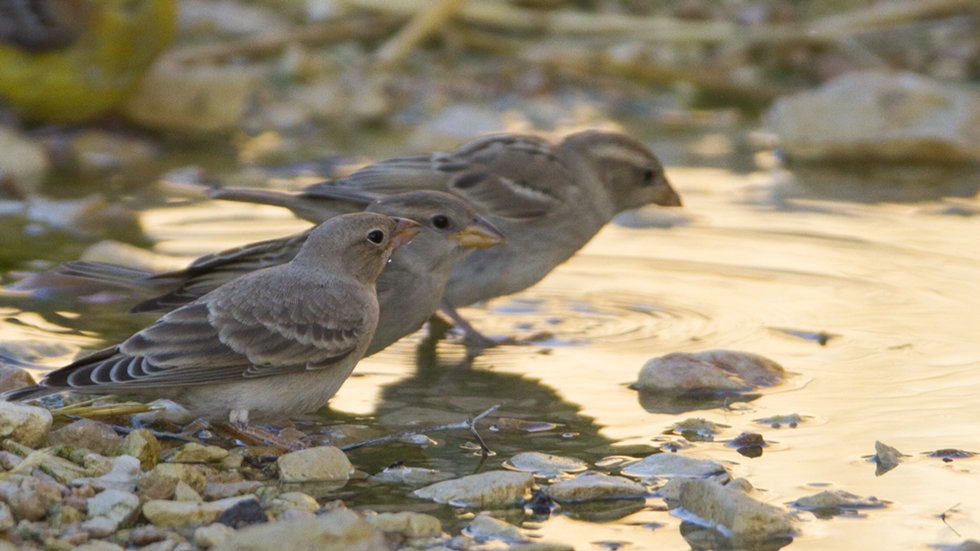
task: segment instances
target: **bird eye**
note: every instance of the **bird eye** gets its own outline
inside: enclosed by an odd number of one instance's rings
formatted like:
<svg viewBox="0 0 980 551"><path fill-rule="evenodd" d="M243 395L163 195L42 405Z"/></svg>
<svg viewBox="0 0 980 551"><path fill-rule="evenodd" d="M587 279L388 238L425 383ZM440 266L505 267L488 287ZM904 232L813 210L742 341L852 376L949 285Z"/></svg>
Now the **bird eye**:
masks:
<svg viewBox="0 0 980 551"><path fill-rule="evenodd" d="M375 244L380 244L384 241L385 236L384 232L380 230L372 230L367 236L368 241Z"/></svg>
<svg viewBox="0 0 980 551"><path fill-rule="evenodd" d="M644 169L642 176L645 183L649 184L653 183L656 176L656 172L652 169Z"/></svg>
<svg viewBox="0 0 980 551"><path fill-rule="evenodd" d="M443 229L447 228L449 224L449 220L447 216L440 214L436 214L438 215L433 216L431 220L433 225L438 229Z"/></svg>

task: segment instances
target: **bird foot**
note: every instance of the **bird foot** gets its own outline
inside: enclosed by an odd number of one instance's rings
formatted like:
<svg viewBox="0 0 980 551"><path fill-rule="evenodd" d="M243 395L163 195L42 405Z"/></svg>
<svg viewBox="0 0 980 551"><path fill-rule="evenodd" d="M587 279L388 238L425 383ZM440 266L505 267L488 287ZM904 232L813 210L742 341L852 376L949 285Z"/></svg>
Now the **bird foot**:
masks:
<svg viewBox="0 0 980 551"><path fill-rule="evenodd" d="M239 440L251 445L267 445L282 449L287 452L302 450L308 448L305 443L280 437L273 433L255 426L233 422L225 424L220 424L215 427L220 430Z"/></svg>

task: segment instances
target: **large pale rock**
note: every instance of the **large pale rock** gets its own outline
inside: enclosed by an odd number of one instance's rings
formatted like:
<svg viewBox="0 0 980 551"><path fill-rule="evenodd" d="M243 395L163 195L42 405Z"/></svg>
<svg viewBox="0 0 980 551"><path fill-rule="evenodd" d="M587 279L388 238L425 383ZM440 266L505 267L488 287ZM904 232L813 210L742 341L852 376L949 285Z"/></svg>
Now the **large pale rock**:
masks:
<svg viewBox="0 0 980 551"><path fill-rule="evenodd" d="M611 476L596 472L587 472L574 478L561 480L547 488L547 494L557 502L578 502L598 500L627 499L643 498L648 492L645 486L627 478L616 476Z"/></svg>
<svg viewBox="0 0 980 551"><path fill-rule="evenodd" d="M791 514L783 509L754 499L741 490L728 487L712 480L700 479L678 481L678 504L686 513L693 514L698 524L714 529L740 543L768 541L778 538L792 537L796 532L795 522ZM668 506L675 505L668 500Z"/></svg>
<svg viewBox="0 0 980 551"><path fill-rule="evenodd" d="M0 439L9 438L28 447L36 447L44 441L49 433L52 422L52 416L46 409L13 402L0 401Z"/></svg>
<svg viewBox="0 0 980 551"><path fill-rule="evenodd" d="M392 532L401 534L407 537L417 538L422 537L436 537L442 533L440 520L432 516L409 511L403 511L395 513L388 513L370 514L364 518L371 524L383 532Z"/></svg>
<svg viewBox="0 0 980 551"><path fill-rule="evenodd" d="M47 444L51 446L62 444L68 445L74 449L86 449L100 454L108 455L121 445L122 440L114 430L104 423L89 419L81 419L54 431L48 435Z"/></svg>
<svg viewBox="0 0 980 551"><path fill-rule="evenodd" d="M13 176L18 187L23 193L27 194L37 191L50 169L50 163L43 145L31 140L10 126L0 124L0 172L9 174Z"/></svg>
<svg viewBox="0 0 980 551"><path fill-rule="evenodd" d="M0 393L26 387L35 384L33 377L25 370L16 367L0 366Z"/></svg>
<svg viewBox="0 0 980 551"><path fill-rule="evenodd" d="M589 467L584 461L574 458L536 452L522 452L513 456L508 462L513 467L519 470L531 472L539 476L552 478L564 473L572 473L584 471Z"/></svg>
<svg viewBox="0 0 980 551"><path fill-rule="evenodd" d="M119 525L124 525L132 521L138 513L140 508L140 500L136 495L120 490L108 489L87 500L87 510L89 518L104 517L111 519Z"/></svg>
<svg viewBox="0 0 980 551"><path fill-rule="evenodd" d="M295 551L387 551L389 547L386 542L383 533L351 511L340 509L316 517L274 522L246 528L238 531L213 547L212 551L276 551L287 549Z"/></svg>
<svg viewBox="0 0 980 551"><path fill-rule="evenodd" d="M768 115L768 125L779 137L781 146L789 157L809 161L840 160L864 161L869 159L921 162L977 162L980 155L980 94L964 88L947 85L914 73L892 73L868 71L847 73L827 83L819 89L776 100Z"/></svg>
<svg viewBox="0 0 980 551"><path fill-rule="evenodd" d="M187 525L204 525L212 523L226 510L245 500L256 500L254 495L235 497L209 502L154 500L146 502L143 506L143 516L157 527L175 527Z"/></svg>
<svg viewBox="0 0 980 551"><path fill-rule="evenodd" d="M72 484L76 486L87 484L98 490L115 489L130 492L135 490L141 470L140 460L130 455L121 455L112 459L111 468L106 474L95 478L85 477L73 480Z"/></svg>
<svg viewBox="0 0 980 551"><path fill-rule="evenodd" d="M648 456L638 462L630 464L622 469L622 473L629 476L642 477L649 477L656 476L669 478L677 477L701 478L722 476L727 481L728 470L723 464L711 459L701 459L673 453L660 453Z"/></svg>
<svg viewBox="0 0 980 551"><path fill-rule="evenodd" d="M751 353L723 350L712 350L693 354L681 352L677 352L649 360L641 370L636 387L642 390L654 391L693 392L741 392L774 385L785 378L785 372L781 366L772 360Z"/></svg>
<svg viewBox="0 0 980 551"><path fill-rule="evenodd" d="M414 494L421 498L460 507L484 507L490 505L516 503L528 497L534 476L530 473L506 471L491 471L441 482L416 490Z"/></svg>
<svg viewBox="0 0 980 551"><path fill-rule="evenodd" d="M281 480L287 482L336 481L346 481L353 471L353 467L344 453L338 448L331 446L321 446L289 453L280 457L277 461Z"/></svg>

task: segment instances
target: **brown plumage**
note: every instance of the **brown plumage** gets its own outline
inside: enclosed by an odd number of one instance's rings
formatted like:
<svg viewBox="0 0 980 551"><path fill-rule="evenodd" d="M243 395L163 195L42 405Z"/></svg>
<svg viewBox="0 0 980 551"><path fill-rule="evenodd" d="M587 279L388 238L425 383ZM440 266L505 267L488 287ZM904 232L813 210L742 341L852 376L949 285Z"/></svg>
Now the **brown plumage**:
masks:
<svg viewBox="0 0 980 551"><path fill-rule="evenodd" d="M6 393L6 400L19 400L68 389L88 394L120 394L173 399L198 416L213 421L270 421L303 413L323 406L350 374L370 343L379 316L375 284L393 251L411 240L421 228L414 222L373 213L363 213L333 218L315 229L292 261L245 275L168 314L120 344L95 353L46 375L39 385Z"/></svg>

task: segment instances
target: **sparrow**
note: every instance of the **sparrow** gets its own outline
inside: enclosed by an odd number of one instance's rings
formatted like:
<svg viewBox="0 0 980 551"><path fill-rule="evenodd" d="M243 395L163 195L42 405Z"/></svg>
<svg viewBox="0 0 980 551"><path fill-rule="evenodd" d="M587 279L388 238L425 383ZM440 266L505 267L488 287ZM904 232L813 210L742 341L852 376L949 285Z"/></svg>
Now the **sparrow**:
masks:
<svg viewBox="0 0 980 551"><path fill-rule="evenodd" d="M380 312L377 328L364 356L375 354L401 338L418 330L440 307L444 289L452 268L475 250L496 246L505 242L504 236L464 201L447 193L432 191L416 191L383 198L369 205L366 211L411 220L421 225L421 232L393 258L376 285ZM136 305L131 312L166 312L187 304L222 285L252 271L288 262L295 256L312 233L307 231L297 235L250 244L199 258L185 269L157 274L104 263L68 262L55 270L58 274L117 283L123 286L162 294Z"/></svg>
<svg viewBox="0 0 980 551"><path fill-rule="evenodd" d="M94 353L46 375L38 385L5 393L6 400L21 400L68 390L86 394L114 394L172 399L203 420L244 426L251 421L273 421L298 415L321 408L350 375L370 343L379 315L375 284L393 252L410 241L420 230L418 223L374 213L359 213L333 218L312 230L293 260L244 275L171 312L118 345Z"/></svg>
<svg viewBox="0 0 980 551"><path fill-rule="evenodd" d="M344 178L315 184L297 193L252 189L217 188L210 191L211 198L269 204L288 208L301 218L317 223L343 213L362 209L363 202L413 190L426 189L447 192L464 199L507 237L507 244L473 253L455 267L445 287L443 310L481 344L490 345L455 312L456 308L521 291L535 284L582 247L618 213L650 204L679 207L682 201L667 180L658 158L639 141L618 132L587 130L571 134L554 144L544 139L528 135L500 134L477 138L449 152L399 158L378 162L356 171Z"/></svg>
<svg viewBox="0 0 980 551"><path fill-rule="evenodd" d="M0 0L0 97L23 119L35 122L81 122L99 116L130 95L154 60L171 42L176 28L177 16L175 0Z"/></svg>

